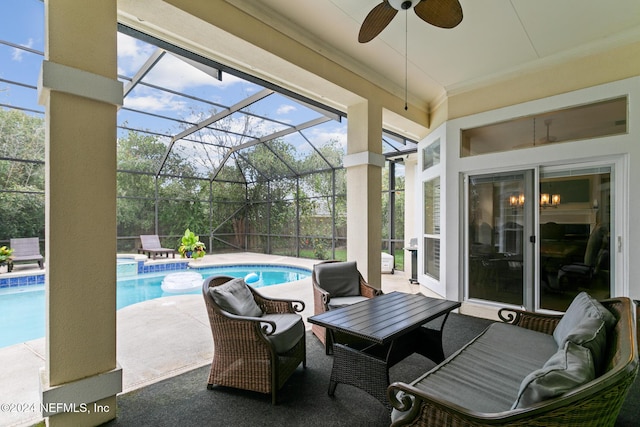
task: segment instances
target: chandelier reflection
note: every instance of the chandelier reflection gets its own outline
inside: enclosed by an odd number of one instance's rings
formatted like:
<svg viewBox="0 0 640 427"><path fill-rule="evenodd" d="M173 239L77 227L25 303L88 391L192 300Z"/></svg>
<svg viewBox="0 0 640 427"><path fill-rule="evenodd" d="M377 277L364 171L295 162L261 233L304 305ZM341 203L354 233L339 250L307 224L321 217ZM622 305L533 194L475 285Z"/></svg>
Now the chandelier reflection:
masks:
<svg viewBox="0 0 640 427"><path fill-rule="evenodd" d="M557 207L560 203L561 198L559 194L554 194L550 195L549 193L542 193L540 197L540 206L543 207Z"/></svg>
<svg viewBox="0 0 640 427"><path fill-rule="evenodd" d="M557 194L542 193L540 196L540 207L556 207L560 204L561 200L561 195ZM524 206L525 198L524 194L513 194L509 196L509 205L514 207L519 206Z"/></svg>

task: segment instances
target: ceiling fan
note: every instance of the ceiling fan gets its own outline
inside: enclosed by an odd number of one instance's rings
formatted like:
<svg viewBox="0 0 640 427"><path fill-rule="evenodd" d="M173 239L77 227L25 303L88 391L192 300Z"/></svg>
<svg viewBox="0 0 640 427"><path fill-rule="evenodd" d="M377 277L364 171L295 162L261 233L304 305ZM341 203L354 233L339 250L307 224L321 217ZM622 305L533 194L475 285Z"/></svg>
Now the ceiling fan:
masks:
<svg viewBox="0 0 640 427"><path fill-rule="evenodd" d="M463 13L459 0L385 0L370 11L363 23L360 30L358 38L360 43L364 43L368 42L377 36L391 21L395 16L399 10L407 10L413 7L417 16L426 22L432 25L443 28L452 28L458 25L463 19Z"/></svg>

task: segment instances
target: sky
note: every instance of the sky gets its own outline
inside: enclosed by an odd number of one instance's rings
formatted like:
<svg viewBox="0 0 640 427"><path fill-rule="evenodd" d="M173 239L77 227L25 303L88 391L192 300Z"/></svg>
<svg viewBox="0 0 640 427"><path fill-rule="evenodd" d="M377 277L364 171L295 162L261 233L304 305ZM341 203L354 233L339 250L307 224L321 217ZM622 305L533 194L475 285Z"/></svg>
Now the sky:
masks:
<svg viewBox="0 0 640 427"><path fill-rule="evenodd" d="M218 112L262 91L262 87L226 73L218 80L211 75L194 67L173 53L165 53L142 81L150 85L136 85L124 99L124 107L118 112L119 137L125 136L129 129L151 132L156 135L168 135L158 137L168 145L171 136ZM44 107L38 104L36 86L44 51L44 4L39 0L0 0L0 108L17 107L31 114L43 113ZM225 120L223 128L233 133L225 139L225 144L238 144L319 118L322 114L277 93L264 98L245 109L250 115L235 113ZM347 120L343 118L341 122L333 120L286 137L286 141L295 147L298 156L303 157L311 153L313 149L309 144L320 146L331 140L337 141L346 153ZM127 35L118 33L118 75L131 78L155 51L156 47ZM195 140L216 143L220 143L219 132L202 132L192 135ZM250 137L234 136L233 132L242 133ZM27 47L28 51L16 49L17 45ZM125 86L128 79L120 77ZM170 91L158 90L159 86ZM180 123L167 119L174 118Z"/></svg>

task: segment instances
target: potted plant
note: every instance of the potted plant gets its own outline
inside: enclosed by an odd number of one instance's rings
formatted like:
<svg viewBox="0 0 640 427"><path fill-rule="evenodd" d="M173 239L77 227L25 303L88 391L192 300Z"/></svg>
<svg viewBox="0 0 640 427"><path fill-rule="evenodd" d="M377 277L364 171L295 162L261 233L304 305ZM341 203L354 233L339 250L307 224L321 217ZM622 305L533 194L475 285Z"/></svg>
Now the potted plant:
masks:
<svg viewBox="0 0 640 427"><path fill-rule="evenodd" d="M191 258L196 259L200 258L204 256L206 247L203 243L199 241L199 236L197 236L191 231L187 228L184 234L181 239L181 244L178 249L178 251L182 258Z"/></svg>
<svg viewBox="0 0 640 427"><path fill-rule="evenodd" d="M8 265L8 272L10 272L12 268L11 261L11 256L13 252L13 249L6 247L8 246L3 246L1 247L0 248L0 266Z"/></svg>

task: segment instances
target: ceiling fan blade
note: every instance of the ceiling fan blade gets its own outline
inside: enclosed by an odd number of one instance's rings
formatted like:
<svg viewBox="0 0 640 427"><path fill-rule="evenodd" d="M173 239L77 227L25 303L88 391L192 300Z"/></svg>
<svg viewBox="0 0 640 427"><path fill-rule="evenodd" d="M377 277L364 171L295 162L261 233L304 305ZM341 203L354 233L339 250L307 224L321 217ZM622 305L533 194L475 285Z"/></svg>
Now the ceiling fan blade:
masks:
<svg viewBox="0 0 640 427"><path fill-rule="evenodd" d="M463 17L462 8L458 0L422 0L414 8L415 12L421 19L430 24L442 28L452 28L456 26L462 21Z"/></svg>
<svg viewBox="0 0 640 427"><path fill-rule="evenodd" d="M377 36L390 22L394 18L398 11L395 9L385 0L369 12L362 25L359 33L358 40L360 43L364 43L368 42Z"/></svg>

